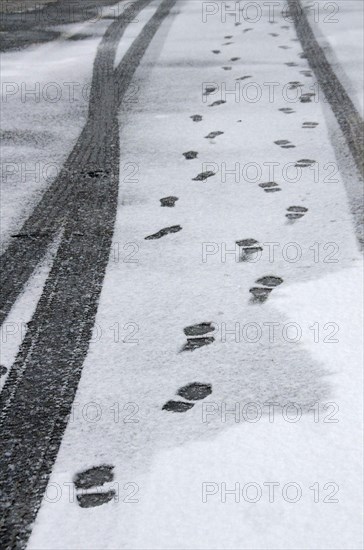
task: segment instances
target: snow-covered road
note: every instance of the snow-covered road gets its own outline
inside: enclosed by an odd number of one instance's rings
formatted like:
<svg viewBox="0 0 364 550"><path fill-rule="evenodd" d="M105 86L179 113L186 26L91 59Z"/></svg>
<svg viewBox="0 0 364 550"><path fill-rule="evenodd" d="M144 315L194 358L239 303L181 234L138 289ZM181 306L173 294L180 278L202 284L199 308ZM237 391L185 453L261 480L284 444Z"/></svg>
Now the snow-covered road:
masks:
<svg viewBox="0 0 364 550"><path fill-rule="evenodd" d="M360 250L362 223L360 144L352 139L361 130L355 84L338 89L333 78L320 84L325 64L309 57L319 44L310 37L302 17L296 24L285 2L136 1L131 17L67 25L58 41L4 54L3 72L14 87L3 88L5 159L3 232L5 264L2 339L2 420L5 437L1 465L6 475L3 494L5 547L51 550L206 548L267 549L358 549L362 547L362 257ZM41 91L52 81L62 84L77 79L76 100L24 102L21 83L39 81ZM55 178L44 177L24 186L22 163L66 165ZM317 13L324 33L325 9ZM67 41L75 32L87 38ZM345 78L351 82L352 66Z"/></svg>

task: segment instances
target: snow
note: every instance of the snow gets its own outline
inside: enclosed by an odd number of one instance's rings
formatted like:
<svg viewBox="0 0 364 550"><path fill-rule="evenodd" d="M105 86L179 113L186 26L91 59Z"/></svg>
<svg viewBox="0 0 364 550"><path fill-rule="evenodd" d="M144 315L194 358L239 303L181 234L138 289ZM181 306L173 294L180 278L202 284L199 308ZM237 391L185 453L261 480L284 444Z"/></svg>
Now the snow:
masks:
<svg viewBox="0 0 364 550"><path fill-rule="evenodd" d="M277 110L288 105L280 93L288 81L303 80L307 92L314 81L298 72L307 68L306 60L296 59L300 51L293 28L281 29L286 20L270 25L266 16L245 35L231 17L223 24L218 16L202 23L200 2L180 2L157 34L135 76L138 102L125 104L120 112L121 132L120 194L113 246L96 321L95 338L87 356L74 407L49 483L49 494L44 498L28 547L32 549L209 548L360 549L360 423L362 404L359 368L361 264L344 186L339 172L329 180L326 166L335 161L322 103L291 104L296 113L288 116ZM278 411L292 400L302 408L303 416L297 424L285 421L279 412L271 424L266 413L258 423L236 422L230 414L225 423L217 413L203 423L203 401L183 416L160 410L166 401L174 398L179 387L193 381L211 383L214 393L205 401L230 408L235 404L279 402ZM81 509L69 491L75 473L99 464L114 464L120 499L95 509ZM265 90L259 102L237 101L230 95L224 105L208 107L221 96L215 94L202 101L202 84L210 81L234 90L235 78L248 75ZM260 262L239 264L233 254L221 260L221 249L233 250L236 239L254 238L263 243L278 243L274 263L270 263L267 244ZM182 328L205 320L216 323L215 343L190 353L178 353L186 340ZM273 273L285 281L263 306L249 304L249 289L259 276ZM236 484L258 483L263 490L261 501L254 503L220 500L222 481L230 488ZM270 343L264 322L295 323L303 329L300 341L292 344L280 336ZM266 482L299 483L303 497L296 503L285 502L280 488L275 503L268 502ZM283 181L282 167L305 157L317 160L319 179L307 168L298 182ZM256 322L264 332L259 342L235 341L231 334L222 339L223 322L228 329ZM257 182L230 175L224 180L221 174L223 162L229 170L238 162L241 168L253 161L263 169ZM322 331L327 322L339 325L338 343L314 343L311 327L316 322ZM279 162L276 179L283 191L269 196L257 184L270 180L266 161ZM338 423L314 422L310 409L317 402L325 419L331 411L324 406L331 401L339 406ZM324 497L331 493L330 481L339 485L338 503L313 502L312 486L318 482ZM286 207L297 204L306 206L309 212L295 224L285 224ZM204 182L191 181L203 168L203 162L217 163L220 173ZM167 226L181 224L182 231L155 241L145 241L145 237ZM217 483L220 491L202 503L202 483ZM303 252L297 263L287 260L287 244L294 242ZM202 243L217 243L219 252L202 261ZM174 209L161 208L158 199L172 194L179 198ZM278 81L280 88L272 103L263 83ZM137 503L127 503L128 483L138 484ZM288 138L297 148L285 151L273 143ZM183 151L198 150L197 160L185 161ZM303 121L319 121L316 130L302 130ZM225 132L213 141L203 137L215 129ZM317 242L323 255L314 263L312 249ZM329 263L327 243L334 243L334 263ZM221 46L228 34L234 34L233 45ZM195 124L189 116L201 113L203 121ZM278 44L290 44L291 50L278 49ZM294 68L284 64L294 60L300 65ZM269 35L274 29L281 35L278 39ZM222 65L232 65L232 71L222 71ZM51 489L60 489L55 499ZM210 53L221 48L220 56ZM102 412L95 420L93 411ZM241 60L228 62L235 55Z"/></svg>
<svg viewBox="0 0 364 550"><path fill-rule="evenodd" d="M5 245L11 233L17 231L45 190L57 174L77 140L87 117L88 98L87 94L91 78L93 61L98 43L106 26L103 21L99 36L89 39L73 42L63 41L33 46L24 51L5 53L2 57L2 133L9 133L10 138L2 143L2 190L1 223L2 239ZM75 83L74 97L70 87L65 83ZM36 90L36 95L26 95L26 90ZM53 101L57 93L60 100Z"/></svg>
<svg viewBox="0 0 364 550"><path fill-rule="evenodd" d="M325 49L325 53L329 61L346 90L363 117L364 111L363 99L364 77L362 68L364 64L364 51L362 46L364 42L363 22L364 18L364 4L359 0L338 0L334 2L322 4L318 2L313 3L309 0L304 0L304 4L311 7L308 12L310 23L321 46Z"/></svg>
<svg viewBox="0 0 364 550"><path fill-rule="evenodd" d="M362 401L361 348L362 260L358 250L341 172L331 173L336 164L330 133L333 117L321 101L306 104L285 102L285 84L297 80L304 82L304 92L311 91L315 80L301 75L308 62L298 57L301 49L292 26L281 17L270 25L266 7L261 21L234 26L235 18L214 16L203 22L200 2L180 0L153 40L135 76L133 101L124 102L120 113L121 145L119 205L112 250L96 320L96 326L68 426L28 546L28 550L207 548L362 549L361 528L362 472ZM76 141L87 116L87 97L77 94L75 102L22 101L18 93L2 103L3 128L26 141L3 146L3 162L54 163L60 167ZM62 27L65 40L3 55L3 81L36 83L79 81L81 88L89 84L97 45L110 20ZM115 483L103 486L117 488L120 500L92 509L80 509L71 484L76 473L99 464L115 465ZM44 177L24 184L19 177L3 182L3 221L4 242L34 206L49 182ZM358 62L348 63L349 37L346 31L357 3L345 0L342 20L326 35L356 90ZM212 384L213 394L182 416L160 410L182 385L196 381ZM52 249L7 318L8 323L30 318L49 270ZM186 340L182 328L205 320L215 323L215 343L190 353L178 353ZM263 306L249 303L249 289L257 278L271 273L285 279ZM251 237L262 243L263 255L256 263L237 262L234 241ZM229 494L224 504L221 498L222 482L228 489L254 482L262 489L262 498L256 504ZM265 412L258 422L238 421L231 414L223 421L222 409L242 408L251 401ZM120 42L116 63L156 8L156 3L144 10ZM235 90L236 78L251 74L238 91L246 94L261 90L259 102L227 95L225 105L208 106L221 97L221 89ZM317 160L314 169L304 169L296 182L288 181L285 166L304 158ZM283 191L268 195L257 184L271 180L268 163L278 162L274 178ZM258 326L263 336L255 343L249 333L239 341L229 332L236 327ZM309 210L295 225L284 221L287 207L301 204ZM303 495L297 503L286 501L281 492L286 483L298 483ZM181 224L182 231L155 241L145 241L145 237L167 226ZM298 404L303 416L296 423L285 420L281 410L292 401ZM10 367L21 341L12 338L5 347L5 365ZM303 331L298 342L289 342L281 334L289 322ZM172 194L179 198L174 208L160 208L159 199ZM205 100L201 92L205 83L215 83L219 89ZM209 168L218 173L202 183L191 179ZM275 502L269 502L267 484L279 482ZM331 322L338 326L337 343L323 342L331 331ZM333 490L327 483L338 484L337 502L322 502ZM74 43L65 39L77 31L93 36ZM294 143L296 149L281 149L274 142L284 138ZM202 502L203 483L219 491ZM279 323L274 341L270 343L267 323ZM266 402L278 402L272 423L267 413ZM197 150L198 159L185 161L183 152ZM302 122L318 121L316 130L302 129ZM210 403L217 412L204 421L204 412ZM254 165L260 172L255 182L246 167ZM320 502L314 503L313 484L320 486ZM204 137L216 129L225 132L213 140ZM321 420L315 423L312 408L318 403ZM316 344L312 327L317 322L321 340ZM132 488L137 488L135 504L127 501ZM296 112L288 116L278 110L288 105ZM295 249L303 254L296 262L289 260ZM202 261L206 243L214 252ZM273 98L266 83L277 83ZM202 123L191 122L194 114L203 115ZM275 243L274 262L270 261L269 248ZM233 44L226 45L225 35L233 35ZM237 162L238 173L224 175L224 170L234 170ZM294 60L298 67L284 65Z"/></svg>
<svg viewBox="0 0 364 550"><path fill-rule="evenodd" d="M312 282L298 283L285 290L278 290L272 301L277 308L289 315L303 326L311 323L313 318L339 320L340 336L338 344L312 343L312 339L305 337L302 345L314 357L328 367L334 391L329 401L337 404L338 410L332 417L333 406L323 411L319 422L315 422L313 411L295 423L285 421L278 407L271 424L266 416L256 423L244 422L235 427L231 427L212 441L194 442L184 446L161 452L155 457L135 527L136 537L131 541L130 548L150 549L179 548L240 548L249 549L272 548L358 549L362 547L362 510L359 504L362 500L362 381L361 368L362 360L361 303L359 294L362 290L362 271L360 267L325 276ZM232 490L238 481L241 490L248 483L257 483L262 490L261 499L255 503L246 501L254 498L254 489L237 503L234 494L227 495L224 504L221 485L224 481L228 490ZM335 497L339 502L322 502L335 487L328 486L320 497L320 502L315 503L312 485L319 482L321 490L328 481L338 485L339 490ZM282 487L287 483L297 483L302 490L302 496L295 504L284 500ZM202 503L202 485L208 482L217 484L218 493L206 497L207 502ZM280 483L273 502L269 502L268 489L263 483L274 482ZM287 498L295 498L293 490Z"/></svg>
<svg viewBox="0 0 364 550"><path fill-rule="evenodd" d="M64 25L58 28L63 34L61 40L41 45L34 45L18 52L9 52L2 55L1 117L2 125L1 210L1 239L3 248L7 245L11 233L15 233L30 214L46 189L60 172L61 167L75 144L86 121L93 63L97 47L106 29L113 20L98 18L85 23ZM124 8L124 1L101 11L103 16L121 13ZM74 41L67 38L76 33L85 34L86 38ZM132 36L125 40L126 44L131 44ZM136 24L131 22L130 28Z"/></svg>

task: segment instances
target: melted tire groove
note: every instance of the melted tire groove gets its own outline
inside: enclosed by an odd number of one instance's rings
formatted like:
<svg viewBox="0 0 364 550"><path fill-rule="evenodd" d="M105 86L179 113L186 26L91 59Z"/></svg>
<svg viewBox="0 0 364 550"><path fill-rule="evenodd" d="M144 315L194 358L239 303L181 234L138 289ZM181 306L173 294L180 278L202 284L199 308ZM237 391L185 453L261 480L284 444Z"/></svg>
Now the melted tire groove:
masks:
<svg viewBox="0 0 364 550"><path fill-rule="evenodd" d="M297 35L302 45L303 53L315 75L336 118L358 171L363 181L364 177L364 123L348 94L333 70L316 38L305 13L300 0L287 0L296 29ZM362 182L358 180L353 184L345 181L345 185L351 207L352 214L355 220L357 237L362 249L364 246L364 239L363 235L364 229L363 223L364 205L362 200L361 187ZM305 75L309 76L309 71L304 71Z"/></svg>
<svg viewBox="0 0 364 550"><path fill-rule="evenodd" d="M92 112L87 127L96 129L103 116L102 139L95 140L91 132L84 131L69 159L75 159L80 153L83 161L76 171L78 175L87 171L103 170L103 177L91 177L86 186L84 178L78 177L72 190L72 201L64 221L65 234L59 246L53 265L42 294L0 398L0 418L2 438L0 456L2 491L0 504L2 508L0 528L3 549L25 548L45 490L65 430L91 337L110 249L116 212L119 180L119 132L117 111L127 86L152 38L176 1L164 0L126 53L129 63L127 76L118 87L118 94L110 94L106 101L107 106L100 105ZM112 39L120 34L120 28L106 31ZM140 10L150 0L143 0L132 7ZM94 145L90 150L81 151L85 141ZM55 187L62 192L62 182L58 179ZM109 51L114 52L117 46L111 43ZM125 11L118 24L124 24ZM107 55L106 46L100 55ZM113 75L125 76L116 70ZM109 67L113 61L106 57ZM45 211L51 205L45 202ZM123 61L118 67L126 67Z"/></svg>

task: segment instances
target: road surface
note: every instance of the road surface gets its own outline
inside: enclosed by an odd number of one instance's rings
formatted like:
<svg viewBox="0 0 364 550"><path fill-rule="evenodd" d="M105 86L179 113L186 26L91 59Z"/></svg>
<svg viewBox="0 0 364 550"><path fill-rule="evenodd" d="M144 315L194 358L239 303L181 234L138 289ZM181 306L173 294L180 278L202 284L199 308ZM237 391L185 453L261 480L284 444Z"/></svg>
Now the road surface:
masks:
<svg viewBox="0 0 364 550"><path fill-rule="evenodd" d="M251 3L138 0L126 3L87 2L93 15L78 8L75 20L68 20L68 2L48 4L49 19L34 29L30 16L5 14L2 108L4 115L2 168L4 196L1 315L3 353L1 377L1 535L3 548L324 548L361 548L360 503L360 311L363 222L363 123L355 101L326 54L308 12L298 1L281 2L275 12L266 4L253 15ZM53 178L44 169L52 164L58 168ZM62 96L48 96L50 83ZM76 97L66 95L72 81ZM258 491L255 501L245 484ZM272 501L271 483L279 489Z"/></svg>

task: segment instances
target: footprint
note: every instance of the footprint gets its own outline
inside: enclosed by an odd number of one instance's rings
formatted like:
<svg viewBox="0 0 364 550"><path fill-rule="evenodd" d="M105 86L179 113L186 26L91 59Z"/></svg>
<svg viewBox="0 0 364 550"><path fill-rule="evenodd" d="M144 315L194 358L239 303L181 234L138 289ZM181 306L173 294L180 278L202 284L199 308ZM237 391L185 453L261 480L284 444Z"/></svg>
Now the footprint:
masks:
<svg viewBox="0 0 364 550"><path fill-rule="evenodd" d="M283 283L283 279L269 275L271 276L266 276L256 280L256 284L263 285L259 287L253 287L248 290L253 295L252 300L253 303L263 303L266 301L273 289Z"/></svg>
<svg viewBox="0 0 364 550"><path fill-rule="evenodd" d="M238 246L246 247L250 247L255 246L258 244L259 244L257 240L250 238L246 239L242 239L244 240L235 241Z"/></svg>
<svg viewBox="0 0 364 550"><path fill-rule="evenodd" d="M269 33L270 36L274 37L278 37L280 35L276 33Z"/></svg>
<svg viewBox="0 0 364 550"><path fill-rule="evenodd" d="M186 160L191 160L197 158L198 154L198 152L194 151L190 151L183 153L183 157L184 156Z"/></svg>
<svg viewBox="0 0 364 550"><path fill-rule="evenodd" d="M158 232L149 236L145 237L145 240L152 240L159 239L167 234L179 232L183 228L179 225L169 227L165 228L162 229Z"/></svg>
<svg viewBox="0 0 364 550"><path fill-rule="evenodd" d="M287 65L289 67L298 67L298 64L294 62L288 62L284 64Z"/></svg>
<svg viewBox="0 0 364 550"><path fill-rule="evenodd" d="M88 489L92 488L96 486L101 486L108 482L112 481L114 477L113 470L114 467L109 465L101 465L103 466L94 467L79 473L74 477L74 484L77 489Z"/></svg>
<svg viewBox="0 0 364 550"><path fill-rule="evenodd" d="M311 129L315 128L320 124L316 122L304 122L302 126L302 128L307 129Z"/></svg>
<svg viewBox="0 0 364 550"><path fill-rule="evenodd" d="M0 376L2 376L6 374L7 372L7 368L5 366L1 365L0 366Z"/></svg>
<svg viewBox="0 0 364 550"><path fill-rule="evenodd" d="M230 61L234 62L241 59L240 57L234 57L230 59Z"/></svg>
<svg viewBox="0 0 364 550"><path fill-rule="evenodd" d="M212 326L212 322L202 322L202 323L185 327L184 330L185 335L189 337L194 336L201 336L209 333L214 331L216 329Z"/></svg>
<svg viewBox="0 0 364 550"><path fill-rule="evenodd" d="M114 467L110 465L103 465L96 467L94 467L79 473L74 478L74 483L76 490L86 490L102 486L106 483L112 482L114 478L113 469ZM92 493L77 493L77 500L81 508L97 507L110 501L115 497L115 490L108 490L108 491Z"/></svg>
<svg viewBox="0 0 364 550"><path fill-rule="evenodd" d="M312 76L312 71L310 70L304 70L300 71L300 74L302 74L307 77L312 77L313 75Z"/></svg>
<svg viewBox="0 0 364 550"><path fill-rule="evenodd" d="M267 299L269 296L272 290L271 288L257 287L253 287L249 289L249 291L253 296L254 297L250 300L254 303L264 303Z"/></svg>
<svg viewBox="0 0 364 550"><path fill-rule="evenodd" d="M269 275L270 276L265 276L256 280L256 283L259 284L272 288L274 288L279 285L283 283L283 279L279 277L277 277Z"/></svg>
<svg viewBox="0 0 364 550"><path fill-rule="evenodd" d="M199 348L210 344L214 342L214 337L204 337L202 338L194 338L188 339L186 344L182 348L181 352L188 351L194 351L194 350Z"/></svg>
<svg viewBox="0 0 364 550"><path fill-rule="evenodd" d="M276 182L265 182L258 185L267 193L271 193L281 191L281 189Z"/></svg>
<svg viewBox="0 0 364 550"><path fill-rule="evenodd" d="M232 67L228 66L223 66L222 69L226 71L228 71L232 69Z"/></svg>
<svg viewBox="0 0 364 550"><path fill-rule="evenodd" d="M285 107L287 108L281 108L278 110L286 114L291 114L296 112L291 108Z"/></svg>
<svg viewBox="0 0 364 550"><path fill-rule="evenodd" d="M220 131L214 131L210 132L207 136L204 137L207 139L213 139L218 136L224 134L224 132Z"/></svg>
<svg viewBox="0 0 364 550"><path fill-rule="evenodd" d="M187 401L177 401L171 400L166 403L162 408L162 410L166 410L170 412L186 412L191 409L194 405L194 403L188 403L188 401L196 401L204 399L212 393L212 385L195 382L187 385L179 389L176 393L178 395Z"/></svg>
<svg viewBox="0 0 364 550"><path fill-rule="evenodd" d="M189 117L194 121L192 122L198 122L202 121L203 117L200 115L193 115Z"/></svg>
<svg viewBox="0 0 364 550"><path fill-rule="evenodd" d="M194 178L191 179L194 181L205 181L206 179L215 175L215 173L211 171L207 171L199 174Z"/></svg>
<svg viewBox="0 0 364 550"><path fill-rule="evenodd" d="M222 52L219 50L212 50L212 53L216 54L220 54Z"/></svg>
<svg viewBox="0 0 364 550"><path fill-rule="evenodd" d="M116 493L113 489L105 493L93 493L89 494L77 495L77 500L81 508L88 508L100 506L109 502L114 498Z"/></svg>
<svg viewBox="0 0 364 550"><path fill-rule="evenodd" d="M235 26L240 26L243 24L241 22L237 22L236 21Z"/></svg>
<svg viewBox="0 0 364 550"><path fill-rule="evenodd" d="M206 96L207 96L216 91L217 90L217 86L208 86L208 88L207 86L203 95Z"/></svg>
<svg viewBox="0 0 364 550"><path fill-rule="evenodd" d="M245 75L247 76L243 76L236 78L237 81L242 80L249 79L247 78L252 78L252 76L250 75Z"/></svg>
<svg viewBox="0 0 364 550"><path fill-rule="evenodd" d="M277 140L279 141L275 141L274 143L282 148L287 149L291 148L295 148L295 145L294 145L290 142L287 140Z"/></svg>
<svg viewBox="0 0 364 550"><path fill-rule="evenodd" d="M299 81L293 81L289 82L289 88L290 90L297 89L304 86L304 84Z"/></svg>
<svg viewBox="0 0 364 550"><path fill-rule="evenodd" d="M256 253L260 252L263 250L258 241L254 239L244 239L242 240L236 241L236 244L239 248L239 261L242 262L246 261L250 261Z"/></svg>
<svg viewBox="0 0 364 550"><path fill-rule="evenodd" d="M224 46L233 44L235 42L227 42L225 43L221 44Z"/></svg>
<svg viewBox="0 0 364 550"><path fill-rule="evenodd" d="M228 40L234 37L232 36L234 35L228 35L224 36L224 39L228 39Z"/></svg>
<svg viewBox="0 0 364 550"><path fill-rule="evenodd" d="M312 97L315 97L315 93L305 93L301 95L300 100L301 103L308 103L312 102Z"/></svg>
<svg viewBox="0 0 364 550"><path fill-rule="evenodd" d="M307 159L301 159L300 161L299 159L295 165L295 167L300 167L302 168L309 167L316 163L316 161L315 160Z"/></svg>
<svg viewBox="0 0 364 550"><path fill-rule="evenodd" d="M162 407L162 410L165 410L171 412L186 412L191 409L194 405L194 403L189 403L180 401L176 401L170 400Z"/></svg>
<svg viewBox="0 0 364 550"><path fill-rule="evenodd" d="M196 349L210 344L214 342L214 336L204 336L215 330L211 322L204 322L199 324L194 325L184 328L184 332L187 337L187 341L184 345L181 352L186 351L192 351Z"/></svg>
<svg viewBox="0 0 364 550"><path fill-rule="evenodd" d="M173 196L170 196L160 199L161 205L161 207L174 207L177 200L179 200L178 197Z"/></svg>
<svg viewBox="0 0 364 550"><path fill-rule="evenodd" d="M254 29L251 28L247 28L243 30L243 34L244 33L248 32Z"/></svg>
<svg viewBox="0 0 364 550"><path fill-rule="evenodd" d="M210 105L209 106L209 107L213 107L221 105L226 103L226 101L222 100L218 100L214 102Z"/></svg>
<svg viewBox="0 0 364 550"><path fill-rule="evenodd" d="M290 27L288 25L284 25L280 27L283 29L289 30Z"/></svg>
<svg viewBox="0 0 364 550"><path fill-rule="evenodd" d="M212 388L211 384L206 384L195 382L187 385L181 388L177 391L177 395L189 401L195 401L204 399L212 393Z"/></svg>
<svg viewBox="0 0 364 550"><path fill-rule="evenodd" d="M292 48L286 45L281 45L278 47L285 50L290 49Z"/></svg>
<svg viewBox="0 0 364 550"><path fill-rule="evenodd" d="M288 208L287 207L287 212L286 216L290 221L294 221L303 217L308 210L307 208L300 206L292 206Z"/></svg>

